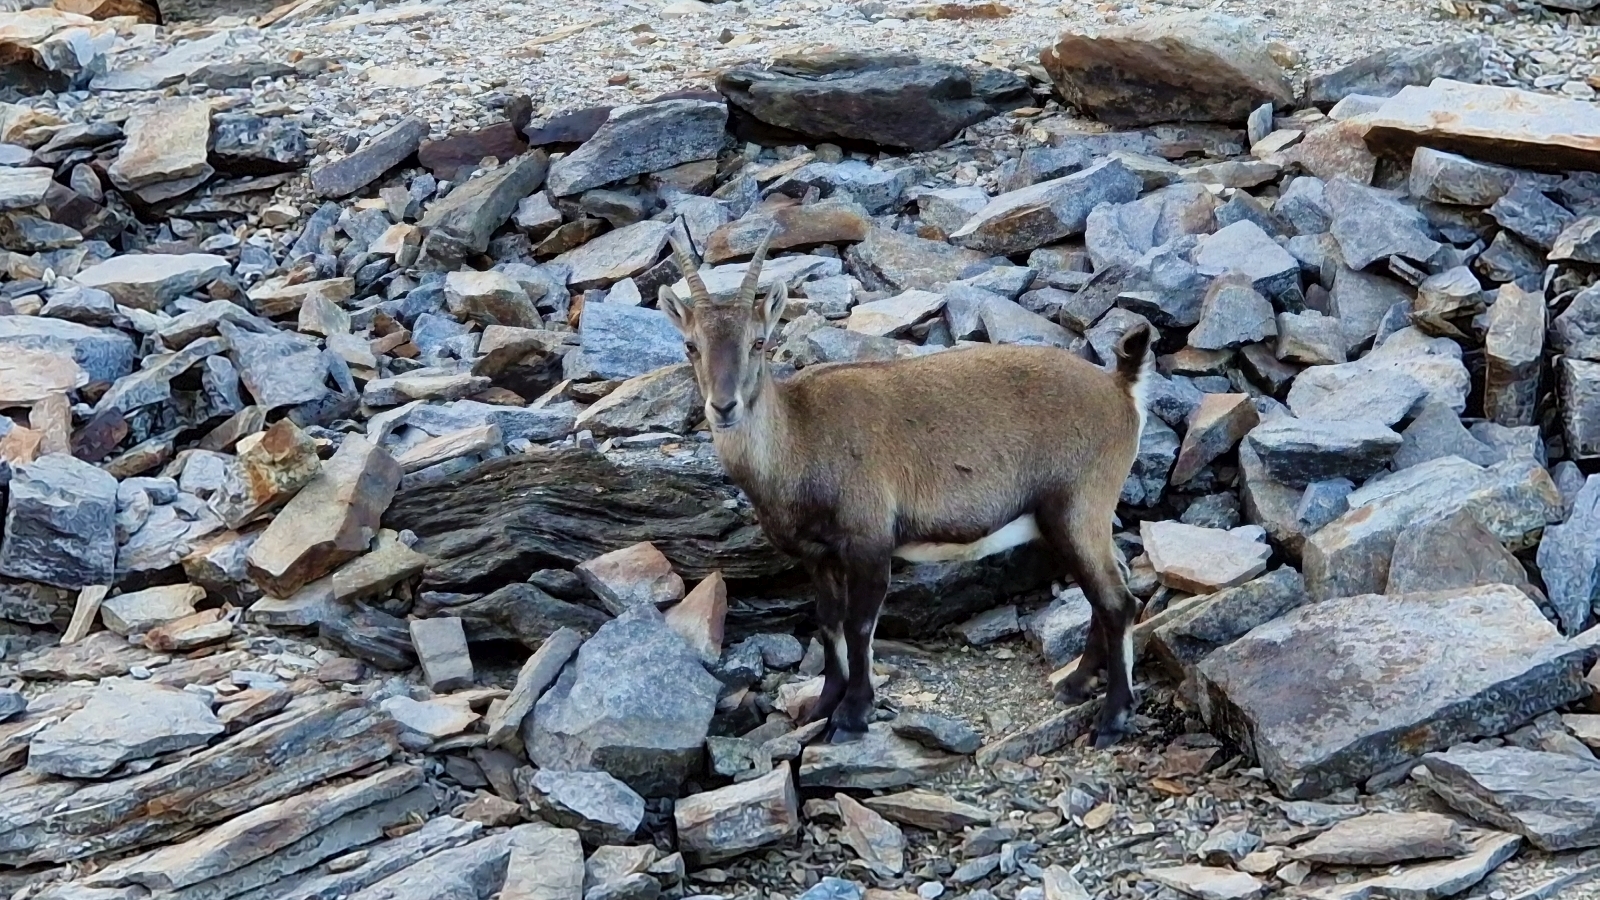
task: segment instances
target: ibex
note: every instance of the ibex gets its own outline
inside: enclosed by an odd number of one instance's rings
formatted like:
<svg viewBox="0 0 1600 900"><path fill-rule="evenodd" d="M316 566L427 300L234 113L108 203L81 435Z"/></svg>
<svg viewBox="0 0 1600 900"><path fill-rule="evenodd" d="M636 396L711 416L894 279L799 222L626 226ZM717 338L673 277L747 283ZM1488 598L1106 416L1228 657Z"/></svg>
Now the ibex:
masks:
<svg viewBox="0 0 1600 900"><path fill-rule="evenodd" d="M682 333L719 458L730 478L749 496L764 533L778 549L798 559L814 584L825 659L825 686L805 721L829 720L821 739L838 744L863 737L874 710L872 644L894 556L914 561L982 557L1043 537L1071 570L1093 606L1090 641L1076 672L1057 686L1058 701L1080 703L1101 671L1107 674L1106 702L1095 724L1094 746L1110 747L1131 729L1132 703L1132 628L1139 606L1124 582L1123 563L1111 540L1115 505L1134 460L1144 422L1151 331L1141 323L1117 342L1115 370L1102 369L1064 349L1040 346L993 346L949 350L904 360L813 365L780 382L771 375L766 350L774 341L788 292L780 281L757 303L760 273L772 232L762 238L733 300L713 299L675 225L670 242L691 296L686 303L668 286L660 288L658 305Z"/></svg>

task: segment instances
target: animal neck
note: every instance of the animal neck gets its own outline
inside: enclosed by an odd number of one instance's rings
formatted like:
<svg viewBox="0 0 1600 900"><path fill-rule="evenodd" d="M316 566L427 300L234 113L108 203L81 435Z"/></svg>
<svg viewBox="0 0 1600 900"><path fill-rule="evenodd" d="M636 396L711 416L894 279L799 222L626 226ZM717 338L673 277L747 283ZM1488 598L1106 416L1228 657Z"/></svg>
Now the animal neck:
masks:
<svg viewBox="0 0 1600 900"><path fill-rule="evenodd" d="M789 418L782 390L772 377L768 368L763 364L757 390L752 398L742 421L735 428L713 431L714 445L724 468L736 484L753 496L772 492L781 475L782 460L789 430Z"/></svg>

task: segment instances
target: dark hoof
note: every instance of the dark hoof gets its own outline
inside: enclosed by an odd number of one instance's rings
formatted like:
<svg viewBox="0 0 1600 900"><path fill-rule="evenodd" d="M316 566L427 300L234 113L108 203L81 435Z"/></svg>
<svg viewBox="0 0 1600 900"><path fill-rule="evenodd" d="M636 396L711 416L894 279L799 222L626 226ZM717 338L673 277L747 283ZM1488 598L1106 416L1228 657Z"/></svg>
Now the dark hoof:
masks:
<svg viewBox="0 0 1600 900"><path fill-rule="evenodd" d="M855 742L864 739L867 734L866 730L855 730L831 726L824 735L824 740L830 744L842 744Z"/></svg>
<svg viewBox="0 0 1600 900"><path fill-rule="evenodd" d="M1125 712L1119 715L1103 716L1096 722L1092 737L1092 746L1096 749L1104 750L1117 745L1135 733L1131 723L1131 713Z"/></svg>

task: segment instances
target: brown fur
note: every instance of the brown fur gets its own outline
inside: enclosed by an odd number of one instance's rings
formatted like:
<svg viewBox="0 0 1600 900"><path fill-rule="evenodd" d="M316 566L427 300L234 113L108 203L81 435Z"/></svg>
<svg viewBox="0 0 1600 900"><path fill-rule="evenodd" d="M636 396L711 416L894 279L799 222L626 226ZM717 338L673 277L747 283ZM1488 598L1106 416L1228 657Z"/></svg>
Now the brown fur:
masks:
<svg viewBox="0 0 1600 900"><path fill-rule="evenodd" d="M799 558L814 577L828 663L826 685L812 717L831 716L830 736L837 741L860 736L871 710L870 647L894 549L910 543L971 544L1020 517L1032 514L1040 532L1077 576L1096 610L1082 675L1063 687L1064 698L1080 694L1102 666L1112 686L1096 743L1110 743L1126 728L1132 701L1124 639L1138 607L1124 585L1110 531L1116 503L1133 462L1143 421L1138 396L1151 333L1142 325L1119 341L1117 367L1108 372L1058 348L995 346L943 351L902 361L814 365L781 382L771 376L766 354L786 293L780 284L763 302L756 302L754 275L733 302L715 302L703 292L680 245L680 265L698 302L689 307L664 287L660 304L684 334L719 456L730 477L750 496L763 529L777 547ZM758 271L764 246L750 265Z"/></svg>

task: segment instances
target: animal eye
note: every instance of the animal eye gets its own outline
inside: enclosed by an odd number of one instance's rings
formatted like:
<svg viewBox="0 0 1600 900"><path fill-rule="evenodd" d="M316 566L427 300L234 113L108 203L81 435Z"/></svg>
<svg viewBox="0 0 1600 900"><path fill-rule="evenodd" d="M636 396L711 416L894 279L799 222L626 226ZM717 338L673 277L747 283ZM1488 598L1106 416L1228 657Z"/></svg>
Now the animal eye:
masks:
<svg viewBox="0 0 1600 900"><path fill-rule="evenodd" d="M755 338L752 343L752 352L759 352L765 349L765 340L762 338Z"/></svg>
<svg viewBox="0 0 1600 900"><path fill-rule="evenodd" d="M691 342L686 342L685 347L687 355L692 356L698 355L698 349L697 345Z"/></svg>

